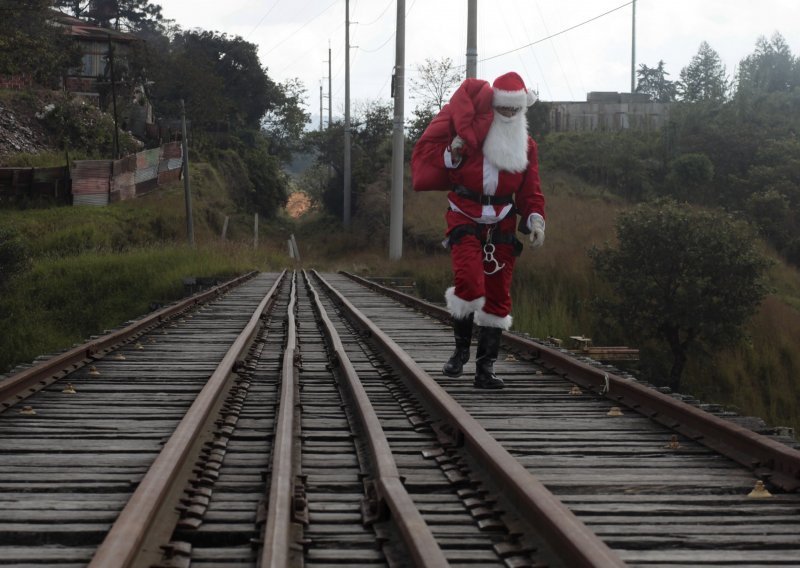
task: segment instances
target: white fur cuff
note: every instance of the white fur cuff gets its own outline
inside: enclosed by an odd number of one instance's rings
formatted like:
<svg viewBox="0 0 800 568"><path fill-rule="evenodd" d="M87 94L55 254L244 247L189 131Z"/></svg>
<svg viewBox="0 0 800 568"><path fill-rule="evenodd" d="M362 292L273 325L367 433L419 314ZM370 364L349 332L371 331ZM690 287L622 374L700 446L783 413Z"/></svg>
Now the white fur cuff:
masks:
<svg viewBox="0 0 800 568"><path fill-rule="evenodd" d="M459 319L464 319L474 312L478 312L482 309L486 299L482 296L471 301L464 300L455 295L455 287L451 287L446 290L445 297L447 309L454 318Z"/></svg>
<svg viewBox="0 0 800 568"><path fill-rule="evenodd" d="M497 316L492 314L488 314L481 309L475 313L475 323L480 326L498 328L505 330L511 329L512 321L512 316L508 315L504 317Z"/></svg>

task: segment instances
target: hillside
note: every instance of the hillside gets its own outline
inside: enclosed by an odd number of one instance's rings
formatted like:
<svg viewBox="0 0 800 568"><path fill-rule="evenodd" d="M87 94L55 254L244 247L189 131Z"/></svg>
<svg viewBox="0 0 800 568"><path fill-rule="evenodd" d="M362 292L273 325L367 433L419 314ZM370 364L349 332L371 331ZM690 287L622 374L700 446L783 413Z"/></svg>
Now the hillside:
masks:
<svg viewBox="0 0 800 568"><path fill-rule="evenodd" d="M44 110L44 106L39 99L24 98L7 94L0 98L0 166L5 165L7 160L17 154L37 154L52 150L50 146L50 137L40 120L36 118L36 113Z"/></svg>

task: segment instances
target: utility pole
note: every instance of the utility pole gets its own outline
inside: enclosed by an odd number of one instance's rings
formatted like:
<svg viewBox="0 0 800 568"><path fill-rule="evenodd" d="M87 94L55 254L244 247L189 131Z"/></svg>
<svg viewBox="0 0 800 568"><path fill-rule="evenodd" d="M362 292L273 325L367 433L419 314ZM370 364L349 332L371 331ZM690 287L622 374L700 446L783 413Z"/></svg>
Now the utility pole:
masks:
<svg viewBox="0 0 800 568"><path fill-rule="evenodd" d="M111 78L112 101L113 109L114 131L114 146L113 157L115 160L120 158L118 127L117 123L118 119L117 115L116 94L116 88L114 66L114 49L110 34L107 35L108 41L110 80Z"/></svg>
<svg viewBox="0 0 800 568"><path fill-rule="evenodd" d="M633 0L632 5L632 39L631 72L631 93L633 94L635 91L636 82L635 84L635 73L636 65L635 61L636 57L636 0Z"/></svg>
<svg viewBox="0 0 800 568"><path fill-rule="evenodd" d="M343 174L344 178L343 187L344 196L343 201L343 224L345 228L349 228L351 213L350 209L351 193L351 142L350 119L350 59L349 55L350 51L349 28L350 23L349 18L349 0L345 0L346 9L345 54L345 113L344 136L344 170Z"/></svg>
<svg viewBox="0 0 800 568"><path fill-rule="evenodd" d="M189 168L188 145L184 99L181 99L182 144L184 185L188 243L191 247L195 246L194 238L193 223L192 207L189 176Z"/></svg>
<svg viewBox="0 0 800 568"><path fill-rule="evenodd" d="M477 78L477 0L468 0L467 37L466 64L466 78Z"/></svg>
<svg viewBox="0 0 800 568"><path fill-rule="evenodd" d="M405 36L405 0L397 0L396 45L396 59L393 85L394 109L392 159L392 176L391 187L389 255L391 260L399 260L402 256L403 222L403 192L404 170L404 84Z"/></svg>
<svg viewBox="0 0 800 568"><path fill-rule="evenodd" d="M331 57L331 51L330 42L329 40L328 59L328 128L330 128L332 124L332 86Z"/></svg>

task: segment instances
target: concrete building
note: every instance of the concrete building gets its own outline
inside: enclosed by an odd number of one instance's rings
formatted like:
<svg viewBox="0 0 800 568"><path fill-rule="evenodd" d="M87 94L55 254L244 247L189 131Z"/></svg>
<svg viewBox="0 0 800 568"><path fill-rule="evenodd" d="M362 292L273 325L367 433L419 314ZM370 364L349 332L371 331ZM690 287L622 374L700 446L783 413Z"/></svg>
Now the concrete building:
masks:
<svg viewBox="0 0 800 568"><path fill-rule="evenodd" d="M592 131L596 130L613 131L632 129L650 131L657 130L666 124L669 114L670 103L651 102L647 95L636 93L600 92L589 92L586 102L551 102L549 121L551 131Z"/></svg>

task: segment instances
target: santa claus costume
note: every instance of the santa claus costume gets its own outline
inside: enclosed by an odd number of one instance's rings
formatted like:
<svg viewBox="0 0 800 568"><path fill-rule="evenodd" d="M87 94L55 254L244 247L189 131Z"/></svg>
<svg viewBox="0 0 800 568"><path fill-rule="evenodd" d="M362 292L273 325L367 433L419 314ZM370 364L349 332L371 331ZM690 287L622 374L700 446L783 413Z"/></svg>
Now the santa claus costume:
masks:
<svg viewBox="0 0 800 568"><path fill-rule="evenodd" d="M534 248L544 242L544 198L540 186L536 142L528 135L525 109L536 100L519 75L512 72L498 77L492 84L478 79L466 79L424 132L413 151L411 165L414 191L448 190L447 242L451 252L454 286L447 289L445 295L448 310L452 315L456 349L443 368L443 374L459 377L468 358L474 322L478 327L475 384L477 388L504 388L504 382L494 374L493 365L496 360L502 331L510 328L512 322L510 288L515 262L523 247L516 235L518 214L520 232L528 234Z"/></svg>

